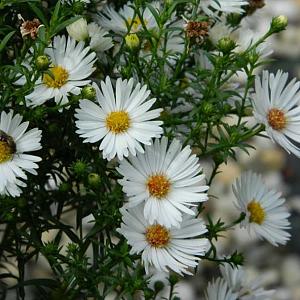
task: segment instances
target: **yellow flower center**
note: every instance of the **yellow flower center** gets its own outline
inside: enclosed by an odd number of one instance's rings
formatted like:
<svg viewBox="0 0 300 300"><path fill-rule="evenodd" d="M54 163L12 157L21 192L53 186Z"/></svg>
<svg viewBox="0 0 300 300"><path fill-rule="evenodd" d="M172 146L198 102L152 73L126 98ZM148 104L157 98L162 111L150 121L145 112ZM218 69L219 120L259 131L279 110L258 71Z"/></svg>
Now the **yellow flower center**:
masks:
<svg viewBox="0 0 300 300"><path fill-rule="evenodd" d="M135 31L134 32L138 31L138 30L142 23L140 18L137 15L134 19L130 18L131 17L127 18L127 22L126 27L128 23L129 28L131 28L131 31ZM147 20L143 20L145 25L149 24Z"/></svg>
<svg viewBox="0 0 300 300"><path fill-rule="evenodd" d="M286 118L284 112L276 108L272 108L268 113L268 115L267 116L269 125L275 130L281 130L285 128L287 123Z"/></svg>
<svg viewBox="0 0 300 300"><path fill-rule="evenodd" d="M169 180L165 175L161 174L157 174L149 177L146 184L149 191L150 195L159 199L165 198L167 195L169 193L171 184Z"/></svg>
<svg viewBox="0 0 300 300"><path fill-rule="evenodd" d="M158 248L162 248L166 246L169 242L170 240L170 236L169 229L168 231L165 227L158 224L154 225L148 226L145 233L147 242L153 247Z"/></svg>
<svg viewBox="0 0 300 300"><path fill-rule="evenodd" d="M130 118L127 112L123 111L115 111L117 112L112 112L107 116L106 121L106 126L108 130L116 134L118 134L126 132L130 126Z"/></svg>
<svg viewBox="0 0 300 300"><path fill-rule="evenodd" d="M251 223L256 223L260 225L264 222L265 218L265 213L264 209L259 202L257 202L254 200L253 200L247 205L247 209L250 213L250 217L249 219Z"/></svg>
<svg viewBox="0 0 300 300"><path fill-rule="evenodd" d="M16 147L15 142L14 142L12 137L9 136L4 132L0 130L0 163L3 163L12 159L13 154L16 152Z"/></svg>
<svg viewBox="0 0 300 300"><path fill-rule="evenodd" d="M51 75L47 74L44 74L43 76L43 80L44 84L48 86L50 88L61 88L67 82L69 75L68 71L63 68L64 67L59 66L55 66L50 68Z"/></svg>

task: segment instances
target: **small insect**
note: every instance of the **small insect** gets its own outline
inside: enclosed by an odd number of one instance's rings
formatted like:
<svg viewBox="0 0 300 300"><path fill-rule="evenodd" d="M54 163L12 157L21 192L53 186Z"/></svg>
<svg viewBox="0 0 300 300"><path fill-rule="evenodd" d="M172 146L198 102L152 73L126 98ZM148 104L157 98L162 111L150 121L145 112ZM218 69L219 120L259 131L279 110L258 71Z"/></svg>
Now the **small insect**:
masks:
<svg viewBox="0 0 300 300"><path fill-rule="evenodd" d="M12 154L16 153L16 145L12 137L5 133L4 131L0 130L0 142L6 143L9 149L10 149L10 153Z"/></svg>

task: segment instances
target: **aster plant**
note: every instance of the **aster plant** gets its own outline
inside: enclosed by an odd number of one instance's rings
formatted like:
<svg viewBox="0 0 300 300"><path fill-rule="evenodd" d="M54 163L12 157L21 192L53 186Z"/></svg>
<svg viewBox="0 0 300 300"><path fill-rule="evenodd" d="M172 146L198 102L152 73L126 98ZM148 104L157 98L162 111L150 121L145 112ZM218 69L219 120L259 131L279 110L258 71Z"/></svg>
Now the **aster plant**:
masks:
<svg viewBox="0 0 300 300"><path fill-rule="evenodd" d="M0 91L0 299L104 299L109 296L118 299L158 299L162 288L169 288L168 299L175 299L174 286L181 278L195 276L208 260L220 266L223 278L213 279L199 299L219 300L232 299L267 299L271 294L255 282L247 283L241 266L246 258L234 248L229 255L220 252L216 244L226 231L240 226L252 238L256 236L274 246L285 245L290 238L289 214L280 192L269 189L263 182L261 175L246 170L233 184L237 217L229 224L211 217L210 206L217 198L209 192L222 164L253 147L248 140L259 135L272 140L289 153L299 156L299 82L295 79L288 83L287 74L279 70L275 75L265 71L260 75L255 71L268 63L268 56L273 52L267 47L268 38L286 28L288 20L283 16L274 17L264 35L243 38L242 22L264 6L264 1L217 0L113 1L90 0L48 1L7 1L0 1L0 68L1 72ZM162 273L166 282L150 283ZM234 121L226 122L228 116Z"/></svg>

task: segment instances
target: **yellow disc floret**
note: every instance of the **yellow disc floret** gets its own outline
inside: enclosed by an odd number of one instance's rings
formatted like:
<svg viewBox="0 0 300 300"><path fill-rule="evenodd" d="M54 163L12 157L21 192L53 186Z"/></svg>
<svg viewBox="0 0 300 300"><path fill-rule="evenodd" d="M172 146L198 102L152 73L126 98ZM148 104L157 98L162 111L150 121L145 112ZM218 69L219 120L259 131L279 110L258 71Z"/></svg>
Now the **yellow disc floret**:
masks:
<svg viewBox="0 0 300 300"><path fill-rule="evenodd" d="M12 159L13 155L16 151L16 146L14 140L13 142L13 138L8 135L4 132L0 130L0 163L3 163Z"/></svg>
<svg viewBox="0 0 300 300"><path fill-rule="evenodd" d="M148 178L146 185L151 196L156 197L154 198L162 199L166 197L170 190L171 184L169 180L165 175L161 174L157 174L150 176L149 179Z"/></svg>
<svg viewBox="0 0 300 300"><path fill-rule="evenodd" d="M265 218L265 211L264 209L258 201L252 200L247 206L247 210L248 210L250 214L249 221L252 223L256 223L260 225L264 222Z"/></svg>
<svg viewBox="0 0 300 300"><path fill-rule="evenodd" d="M272 108L268 113L267 117L269 125L275 130L283 130L286 126L286 118L284 112L276 108Z"/></svg>
<svg viewBox="0 0 300 300"><path fill-rule="evenodd" d="M165 227L158 224L154 225L152 225L148 227L147 227L145 235L146 237L147 242L153 247L158 248L162 248L166 246L169 242L170 240L170 236L169 229L168 231Z"/></svg>
<svg viewBox="0 0 300 300"><path fill-rule="evenodd" d="M124 111L114 111L116 112L111 112L106 118L106 126L108 130L116 134L120 134L125 132L129 129L130 125L130 118L128 113Z"/></svg>
<svg viewBox="0 0 300 300"><path fill-rule="evenodd" d="M44 74L43 77L43 83L49 87L50 88L60 88L64 85L65 85L68 79L69 75L68 71L63 68L64 67L59 66L56 66L52 67L48 70L51 72L51 76L50 74Z"/></svg>

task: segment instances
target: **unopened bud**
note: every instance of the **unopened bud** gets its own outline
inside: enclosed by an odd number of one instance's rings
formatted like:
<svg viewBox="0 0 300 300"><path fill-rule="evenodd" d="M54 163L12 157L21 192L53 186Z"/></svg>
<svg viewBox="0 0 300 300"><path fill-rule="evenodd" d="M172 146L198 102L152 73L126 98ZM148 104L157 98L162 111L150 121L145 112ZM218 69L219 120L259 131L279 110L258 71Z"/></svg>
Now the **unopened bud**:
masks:
<svg viewBox="0 0 300 300"><path fill-rule="evenodd" d="M98 187L101 182L101 176L100 178L99 174L95 173L90 173L88 176L88 182L91 187Z"/></svg>
<svg viewBox="0 0 300 300"><path fill-rule="evenodd" d="M38 70L47 70L51 62L50 61L48 57L49 56L43 55L41 55L37 57L35 61L35 64Z"/></svg>
<svg viewBox="0 0 300 300"><path fill-rule="evenodd" d="M128 34L125 36L125 40L126 44L129 49L133 50L139 47L140 43L139 37L138 37L136 33L135 35L134 33L132 34Z"/></svg>
<svg viewBox="0 0 300 300"><path fill-rule="evenodd" d="M84 99L93 100L96 98L96 91L94 87L90 85L85 86L82 90L82 96Z"/></svg>
<svg viewBox="0 0 300 300"><path fill-rule="evenodd" d="M283 14L272 19L271 26L271 31L275 32L279 32L285 30L288 24L288 18L285 16Z"/></svg>
<svg viewBox="0 0 300 300"><path fill-rule="evenodd" d="M225 38L221 38L218 42L217 47L220 51L224 53L228 53L233 50L236 46L235 42L230 38L228 37L223 37Z"/></svg>

